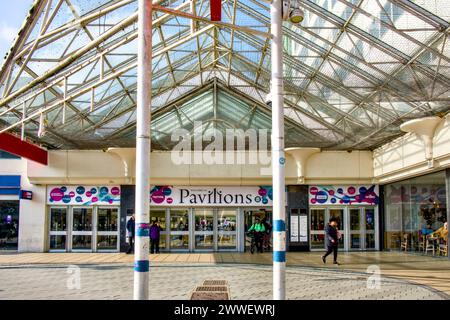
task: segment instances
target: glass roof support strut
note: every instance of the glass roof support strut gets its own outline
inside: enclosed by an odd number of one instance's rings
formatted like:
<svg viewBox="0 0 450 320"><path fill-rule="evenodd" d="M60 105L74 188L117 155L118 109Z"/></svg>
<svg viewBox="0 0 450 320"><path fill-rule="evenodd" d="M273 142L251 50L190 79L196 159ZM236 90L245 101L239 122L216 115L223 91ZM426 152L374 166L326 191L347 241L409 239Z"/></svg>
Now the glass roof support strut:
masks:
<svg viewBox="0 0 450 320"><path fill-rule="evenodd" d="M283 85L283 53L282 30L282 6L283 0L273 0L270 6L271 17L272 53L271 93L272 105L272 156L273 220L273 300L286 300L285 278L286 258L285 203L285 171L284 132Z"/></svg>
<svg viewBox="0 0 450 320"><path fill-rule="evenodd" d="M151 142L150 133L151 113L152 59L152 1L148 0L139 0L138 5L138 34L137 97L136 138L136 162L135 223L135 233L134 278L134 300L148 300L149 296L149 230L150 186L150 152Z"/></svg>

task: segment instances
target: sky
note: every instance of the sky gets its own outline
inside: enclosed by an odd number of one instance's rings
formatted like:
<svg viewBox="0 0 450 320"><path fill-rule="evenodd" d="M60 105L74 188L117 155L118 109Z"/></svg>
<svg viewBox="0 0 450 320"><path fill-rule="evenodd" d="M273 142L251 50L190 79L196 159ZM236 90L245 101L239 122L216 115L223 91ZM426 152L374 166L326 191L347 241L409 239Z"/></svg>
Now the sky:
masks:
<svg viewBox="0 0 450 320"><path fill-rule="evenodd" d="M3 62L5 55L9 50L18 32L24 21L33 2L33 0L0 0L0 45L0 66Z"/></svg>

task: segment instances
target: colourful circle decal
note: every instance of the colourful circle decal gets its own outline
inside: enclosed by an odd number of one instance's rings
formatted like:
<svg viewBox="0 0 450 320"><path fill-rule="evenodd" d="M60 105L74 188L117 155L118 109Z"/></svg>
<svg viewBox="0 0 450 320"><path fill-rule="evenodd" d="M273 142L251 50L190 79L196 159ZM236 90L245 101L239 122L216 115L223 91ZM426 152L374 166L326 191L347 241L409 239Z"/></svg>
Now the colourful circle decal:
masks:
<svg viewBox="0 0 450 320"><path fill-rule="evenodd" d="M96 194L97 193L97 189L95 188L91 188L91 190L90 191L92 195Z"/></svg>
<svg viewBox="0 0 450 320"><path fill-rule="evenodd" d="M104 196L108 194L109 190L107 187L101 187L99 193L100 196Z"/></svg>
<svg viewBox="0 0 450 320"><path fill-rule="evenodd" d="M76 202L81 203L83 201L82 198L83 197L77 196L75 200Z"/></svg>
<svg viewBox="0 0 450 320"><path fill-rule="evenodd" d="M85 193L85 188L82 186L80 186L76 188L76 190L77 194L81 195Z"/></svg>
<svg viewBox="0 0 450 320"><path fill-rule="evenodd" d="M168 204L172 204L173 202L173 198L167 198L167 202Z"/></svg>
<svg viewBox="0 0 450 320"><path fill-rule="evenodd" d="M92 195L91 191L87 191L86 194L87 197L91 197Z"/></svg>
<svg viewBox="0 0 450 320"><path fill-rule="evenodd" d="M259 196L264 197L267 195L267 190L263 188L260 188L258 192Z"/></svg>
<svg viewBox="0 0 450 320"><path fill-rule="evenodd" d="M54 188L50 193L50 199L51 199L56 202L60 201L62 200L64 196L64 192L59 188Z"/></svg>
<svg viewBox="0 0 450 320"><path fill-rule="evenodd" d="M120 193L120 189L117 187L113 187L111 190L111 194L115 196L119 195Z"/></svg>
<svg viewBox="0 0 450 320"><path fill-rule="evenodd" d="M71 191L69 194L69 195L71 198L75 197L75 192Z"/></svg>
<svg viewBox="0 0 450 320"><path fill-rule="evenodd" d="M93 204L94 203L98 202L98 198L97 197L93 197L92 200Z"/></svg>

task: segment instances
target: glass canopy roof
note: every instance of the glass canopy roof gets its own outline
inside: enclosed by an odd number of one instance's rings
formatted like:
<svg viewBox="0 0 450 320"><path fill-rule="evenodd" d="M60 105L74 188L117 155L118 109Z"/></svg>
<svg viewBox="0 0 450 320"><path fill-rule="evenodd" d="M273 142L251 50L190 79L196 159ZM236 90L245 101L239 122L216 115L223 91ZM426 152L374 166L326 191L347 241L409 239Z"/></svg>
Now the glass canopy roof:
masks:
<svg viewBox="0 0 450 320"><path fill-rule="evenodd" d="M372 149L402 134L398 125L408 120L429 115L443 115L450 110L450 0L302 0L301 5L306 17L300 26L284 23L284 51L286 147L316 146L326 149ZM137 0L36 0L0 71L0 131L15 132L52 149L92 149L135 146L136 99ZM192 130L194 121L203 121L206 130L271 128L270 109L264 102L270 83L270 40L267 36L250 34L244 31L170 15L154 10L153 33L152 145L153 149L168 150L174 145L169 136L177 127ZM223 22L268 33L270 29L269 4L263 0L223 0ZM155 4L209 18L209 0L152 0ZM38 135L41 120L45 128L45 134Z"/></svg>

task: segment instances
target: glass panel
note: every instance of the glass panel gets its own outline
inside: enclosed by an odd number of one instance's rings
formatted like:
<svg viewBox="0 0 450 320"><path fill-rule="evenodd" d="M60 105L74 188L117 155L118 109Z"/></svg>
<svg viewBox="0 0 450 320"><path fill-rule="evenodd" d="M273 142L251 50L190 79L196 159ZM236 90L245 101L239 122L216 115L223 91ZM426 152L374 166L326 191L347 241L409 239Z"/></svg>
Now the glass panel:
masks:
<svg viewBox="0 0 450 320"><path fill-rule="evenodd" d="M360 230L360 210L358 209L350 209L350 230L351 230L355 231Z"/></svg>
<svg viewBox="0 0 450 320"><path fill-rule="evenodd" d="M74 235L73 238L72 249L75 250L90 250L92 247L92 237L89 235Z"/></svg>
<svg viewBox="0 0 450 320"><path fill-rule="evenodd" d="M73 231L92 231L92 208L73 208Z"/></svg>
<svg viewBox="0 0 450 320"><path fill-rule="evenodd" d="M361 247L361 242L360 244L361 239L361 235L359 234L352 234L350 235L351 249L360 249Z"/></svg>
<svg viewBox="0 0 450 320"><path fill-rule="evenodd" d="M16 250L18 247L19 220L19 201L0 201L0 249L7 249Z"/></svg>
<svg viewBox="0 0 450 320"><path fill-rule="evenodd" d="M50 238L50 250L66 250L66 235L51 235Z"/></svg>
<svg viewBox="0 0 450 320"><path fill-rule="evenodd" d="M324 234L311 234L311 249L323 249L325 248L325 244L324 240L325 238Z"/></svg>
<svg viewBox="0 0 450 320"><path fill-rule="evenodd" d="M151 222L156 221L163 230L166 230L166 211L164 210L151 210L150 213L150 220Z"/></svg>
<svg viewBox="0 0 450 320"><path fill-rule="evenodd" d="M311 230L314 231L323 231L325 226L325 210L323 209L312 209L311 212Z"/></svg>
<svg viewBox="0 0 450 320"><path fill-rule="evenodd" d="M236 214L236 210L219 210L218 213L217 220L218 227L218 231L236 231L236 225L237 221L236 220L237 216Z"/></svg>
<svg viewBox="0 0 450 320"><path fill-rule="evenodd" d="M99 207L97 217L98 215L98 227L97 225L98 231L117 231L118 229L118 209L116 208L100 208Z"/></svg>
<svg viewBox="0 0 450 320"><path fill-rule="evenodd" d="M366 249L375 249L375 234L371 233L367 233L369 234L366 234Z"/></svg>
<svg viewBox="0 0 450 320"><path fill-rule="evenodd" d="M426 245L424 242L425 237L431 234L440 239L445 238L445 231L444 224L446 220L447 200L445 182L445 171L439 172L396 183L386 185L385 200L385 248L393 250L400 250L402 246L408 250L417 250L426 254Z"/></svg>
<svg viewBox="0 0 450 320"><path fill-rule="evenodd" d="M212 232L214 228L213 225L213 221L214 213L212 210L208 210L196 209L195 212L195 231L210 231Z"/></svg>
<svg viewBox="0 0 450 320"><path fill-rule="evenodd" d="M160 250L165 250L166 248L166 235L165 233L161 233L160 235L159 246Z"/></svg>
<svg viewBox="0 0 450 320"><path fill-rule="evenodd" d="M219 236L218 234L218 248L221 249L236 249L236 236L234 235L224 235L220 234Z"/></svg>
<svg viewBox="0 0 450 320"><path fill-rule="evenodd" d="M51 222L50 223L50 231L67 231L67 209L65 208L51 208L50 217Z"/></svg>
<svg viewBox="0 0 450 320"><path fill-rule="evenodd" d="M210 235L197 235L199 234L195 235L195 248L198 249L213 249L214 242L214 238L212 234Z"/></svg>
<svg viewBox="0 0 450 320"><path fill-rule="evenodd" d="M114 235L98 235L97 240L97 249L101 251L102 250L117 250L117 241L118 237Z"/></svg>
<svg viewBox="0 0 450 320"><path fill-rule="evenodd" d="M344 213L343 209L331 209L329 210L330 218L333 217L337 219L338 227L339 230L344 230L344 219L343 217Z"/></svg>
<svg viewBox="0 0 450 320"><path fill-rule="evenodd" d="M189 247L189 236L187 235L171 235L170 238L170 249L188 249Z"/></svg>
<svg viewBox="0 0 450 320"><path fill-rule="evenodd" d="M170 230L173 231L189 231L189 217L188 210L171 210L170 213Z"/></svg>
<svg viewBox="0 0 450 320"><path fill-rule="evenodd" d="M376 210L367 208L366 210L365 208L365 216L366 230L375 230L375 211Z"/></svg>

